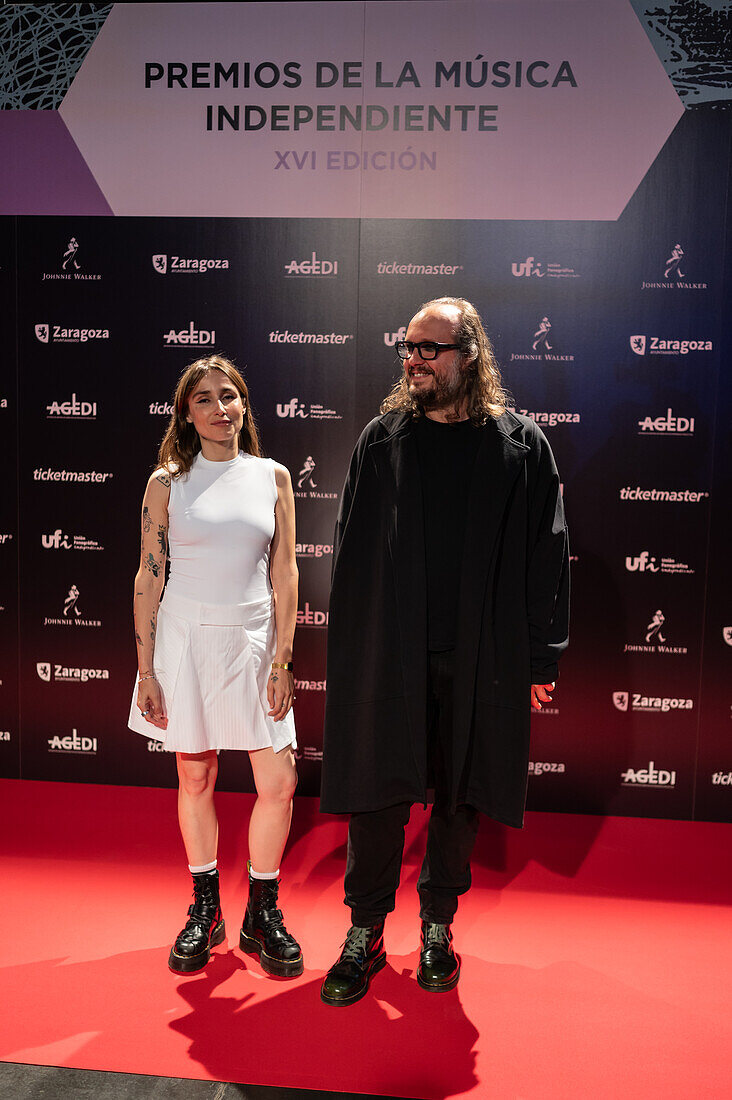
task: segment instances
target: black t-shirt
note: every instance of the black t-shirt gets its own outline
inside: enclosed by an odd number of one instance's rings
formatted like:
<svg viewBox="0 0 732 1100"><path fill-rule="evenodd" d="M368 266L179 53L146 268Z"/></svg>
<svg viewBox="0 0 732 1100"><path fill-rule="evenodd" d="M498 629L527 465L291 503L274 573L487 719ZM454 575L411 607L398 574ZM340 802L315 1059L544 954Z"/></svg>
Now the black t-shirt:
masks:
<svg viewBox="0 0 732 1100"><path fill-rule="evenodd" d="M423 497L428 613L428 649L434 651L453 649L456 643L457 611L467 511L472 472L481 438L481 431L468 420L448 425L422 416L416 423L416 436Z"/></svg>

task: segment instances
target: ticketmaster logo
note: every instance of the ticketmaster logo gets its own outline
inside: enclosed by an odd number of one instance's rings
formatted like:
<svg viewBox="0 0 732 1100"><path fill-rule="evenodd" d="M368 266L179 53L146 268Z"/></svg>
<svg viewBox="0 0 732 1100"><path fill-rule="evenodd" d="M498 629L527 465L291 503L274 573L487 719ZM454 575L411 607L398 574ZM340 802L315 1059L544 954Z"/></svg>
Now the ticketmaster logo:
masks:
<svg viewBox="0 0 732 1100"><path fill-rule="evenodd" d="M295 689L298 690L324 692L326 689L326 681L295 680Z"/></svg>
<svg viewBox="0 0 732 1100"><path fill-rule="evenodd" d="M33 472L33 481L54 481L82 483L104 483L115 475L110 472L55 470L51 468L36 468Z"/></svg>
<svg viewBox="0 0 732 1100"><path fill-rule="evenodd" d="M291 332L287 330L274 330L269 333L269 342L277 344L332 344L341 345L348 341L353 339L353 334L320 333Z"/></svg>
<svg viewBox="0 0 732 1100"><path fill-rule="evenodd" d="M619 490L620 500L639 501L670 502L686 502L697 503L709 496L709 491L644 489L637 487L628 486Z"/></svg>
<svg viewBox="0 0 732 1100"><path fill-rule="evenodd" d="M394 260L377 262L377 275L430 275L451 276L465 268L462 264L427 264L403 263Z"/></svg>

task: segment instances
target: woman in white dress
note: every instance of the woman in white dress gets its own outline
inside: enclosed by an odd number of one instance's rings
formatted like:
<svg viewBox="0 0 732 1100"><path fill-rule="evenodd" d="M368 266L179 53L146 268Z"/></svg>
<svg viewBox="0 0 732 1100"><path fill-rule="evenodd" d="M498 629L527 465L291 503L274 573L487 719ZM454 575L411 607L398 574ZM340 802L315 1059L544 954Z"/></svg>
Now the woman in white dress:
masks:
<svg viewBox="0 0 732 1100"><path fill-rule="evenodd" d="M170 950L169 967L178 973L199 971L209 960L211 948L225 939L217 865L218 826L214 798L220 748L249 751L257 794L249 824L249 897L240 937L241 950L258 955L265 972L285 977L303 973L300 945L286 930L278 903L279 865L289 831L296 780L292 652L297 606L294 499L287 469L259 455L259 442L244 380L231 363L219 355L195 361L183 373L176 389L173 413L159 452L159 465L148 481L143 501L141 556L134 591L135 632L139 667L129 719L131 729L162 741L164 749L176 753L179 782L178 819L193 881L194 900L188 911L189 919ZM171 571L161 603L167 556Z"/></svg>

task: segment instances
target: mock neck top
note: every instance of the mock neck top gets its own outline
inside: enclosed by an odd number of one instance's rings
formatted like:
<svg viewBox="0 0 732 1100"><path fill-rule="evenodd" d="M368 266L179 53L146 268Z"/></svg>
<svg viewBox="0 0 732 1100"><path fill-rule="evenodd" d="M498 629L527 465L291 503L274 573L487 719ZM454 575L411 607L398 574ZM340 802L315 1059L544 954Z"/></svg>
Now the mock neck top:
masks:
<svg viewBox="0 0 732 1100"><path fill-rule="evenodd" d="M234 459L220 462L208 460L200 453L195 457L190 472L172 480L168 509L170 574L167 587L171 593L205 603L220 604L250 603L272 598L269 574L270 546L274 533L277 492L274 461L240 452Z"/></svg>

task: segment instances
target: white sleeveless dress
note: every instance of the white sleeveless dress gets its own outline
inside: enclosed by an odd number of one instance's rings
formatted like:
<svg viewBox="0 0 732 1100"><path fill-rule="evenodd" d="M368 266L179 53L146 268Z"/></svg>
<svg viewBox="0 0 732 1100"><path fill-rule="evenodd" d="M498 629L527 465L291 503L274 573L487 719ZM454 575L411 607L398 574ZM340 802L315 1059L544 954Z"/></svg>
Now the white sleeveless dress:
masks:
<svg viewBox="0 0 732 1100"><path fill-rule="evenodd" d="M267 686L276 645L273 599L269 575L270 545L274 533L277 492L274 461L242 453L227 462L211 462L198 453L188 474L171 480L168 510L170 573L158 614L153 666L167 706L168 729L162 730L144 720L137 706L137 679L128 724L133 731L162 742L165 750L192 753L223 749L254 750L270 746L276 751L296 743L293 713L278 723L268 716Z"/></svg>

